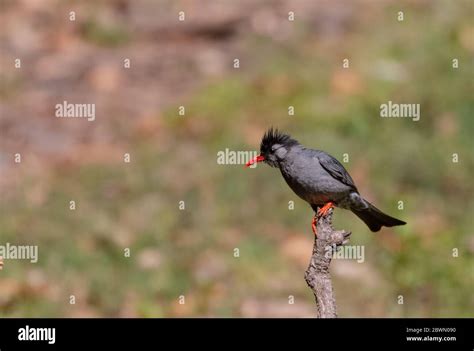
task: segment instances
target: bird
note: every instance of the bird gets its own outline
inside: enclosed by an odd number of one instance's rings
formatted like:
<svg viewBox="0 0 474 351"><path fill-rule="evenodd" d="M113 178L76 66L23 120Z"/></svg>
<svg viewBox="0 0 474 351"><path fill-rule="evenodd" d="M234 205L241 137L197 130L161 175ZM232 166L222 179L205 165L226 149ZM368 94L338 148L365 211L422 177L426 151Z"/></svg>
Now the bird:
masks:
<svg viewBox="0 0 474 351"><path fill-rule="evenodd" d="M289 135L271 127L263 135L260 146L260 153L245 164L247 168L261 161L273 168L278 168L286 182L296 195L308 203L315 212L311 224L313 233L317 236L316 222L319 217L326 215L329 209L336 207L351 211L365 223L372 232L378 232L383 226L388 227L405 225L406 222L387 215L361 196L352 178L342 164L335 158L324 151L306 148Z"/></svg>

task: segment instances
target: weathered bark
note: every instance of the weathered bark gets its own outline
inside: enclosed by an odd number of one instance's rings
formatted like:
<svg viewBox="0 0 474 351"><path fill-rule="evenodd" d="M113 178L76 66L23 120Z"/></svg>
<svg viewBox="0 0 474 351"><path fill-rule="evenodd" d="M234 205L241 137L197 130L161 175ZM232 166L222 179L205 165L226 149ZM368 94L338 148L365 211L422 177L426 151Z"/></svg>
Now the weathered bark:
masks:
<svg viewBox="0 0 474 351"><path fill-rule="evenodd" d="M343 230L337 231L332 228L332 217L334 209L332 207L325 215L318 218L316 223L317 233L314 243L313 250L310 262L305 274L305 279L308 285L312 290L315 297L317 308L317 316L320 318L337 318L337 308L333 290L331 277L329 268L334 251L340 246L348 242L351 233Z"/></svg>

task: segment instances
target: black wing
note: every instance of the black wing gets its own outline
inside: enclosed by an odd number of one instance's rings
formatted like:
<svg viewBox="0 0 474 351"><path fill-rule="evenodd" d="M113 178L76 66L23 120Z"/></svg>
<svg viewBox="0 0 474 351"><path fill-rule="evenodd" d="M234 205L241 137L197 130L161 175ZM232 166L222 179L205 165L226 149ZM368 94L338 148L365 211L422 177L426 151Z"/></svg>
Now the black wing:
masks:
<svg viewBox="0 0 474 351"><path fill-rule="evenodd" d="M358 192L353 180L342 164L336 159L330 155L321 151L318 154L318 159L322 167L334 178L346 185L350 187L355 191Z"/></svg>

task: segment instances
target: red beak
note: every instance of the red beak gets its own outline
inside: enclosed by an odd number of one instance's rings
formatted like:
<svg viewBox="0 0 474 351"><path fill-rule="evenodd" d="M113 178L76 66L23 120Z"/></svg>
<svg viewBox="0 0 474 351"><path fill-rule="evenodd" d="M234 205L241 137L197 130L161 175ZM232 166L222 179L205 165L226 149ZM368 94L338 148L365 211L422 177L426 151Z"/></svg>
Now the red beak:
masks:
<svg viewBox="0 0 474 351"><path fill-rule="evenodd" d="M265 159L263 155L258 155L248 162L247 162L245 166L248 167L249 167L255 163L261 162Z"/></svg>

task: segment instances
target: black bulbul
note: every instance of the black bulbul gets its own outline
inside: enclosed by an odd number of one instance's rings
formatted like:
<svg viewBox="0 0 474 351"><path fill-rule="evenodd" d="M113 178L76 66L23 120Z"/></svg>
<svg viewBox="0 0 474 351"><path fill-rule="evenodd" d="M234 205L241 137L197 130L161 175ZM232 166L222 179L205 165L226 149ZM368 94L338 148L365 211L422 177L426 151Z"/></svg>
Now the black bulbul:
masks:
<svg viewBox="0 0 474 351"><path fill-rule="evenodd" d="M285 180L292 190L301 198L309 203L318 216L324 215L330 208L335 206L350 210L355 214L374 232L379 231L382 226L391 227L407 223L383 213L360 195L351 177L341 163L330 155L322 151L305 148L296 140L285 134L271 128L263 136L260 147L260 154L246 164L247 167L262 161L272 167L278 167ZM316 215L314 215L312 225L314 234L316 234Z"/></svg>

